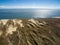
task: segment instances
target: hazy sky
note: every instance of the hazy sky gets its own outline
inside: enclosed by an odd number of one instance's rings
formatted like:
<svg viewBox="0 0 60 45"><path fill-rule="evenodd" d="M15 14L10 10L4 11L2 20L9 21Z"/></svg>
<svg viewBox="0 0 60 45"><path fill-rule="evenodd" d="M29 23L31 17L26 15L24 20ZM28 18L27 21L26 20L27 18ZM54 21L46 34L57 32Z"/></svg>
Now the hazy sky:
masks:
<svg viewBox="0 0 60 45"><path fill-rule="evenodd" d="M60 0L0 0L0 8L55 8L60 9Z"/></svg>

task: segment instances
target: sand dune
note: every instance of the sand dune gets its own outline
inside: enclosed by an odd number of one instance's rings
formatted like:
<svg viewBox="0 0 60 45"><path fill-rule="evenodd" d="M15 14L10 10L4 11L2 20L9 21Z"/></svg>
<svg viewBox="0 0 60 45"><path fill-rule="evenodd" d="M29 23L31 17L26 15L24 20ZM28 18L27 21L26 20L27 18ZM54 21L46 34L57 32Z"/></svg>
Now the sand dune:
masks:
<svg viewBox="0 0 60 45"><path fill-rule="evenodd" d="M55 19L56 18L52 19L54 18L49 19L45 18L47 19L4 19L0 20L0 45L60 45L60 19L57 18Z"/></svg>

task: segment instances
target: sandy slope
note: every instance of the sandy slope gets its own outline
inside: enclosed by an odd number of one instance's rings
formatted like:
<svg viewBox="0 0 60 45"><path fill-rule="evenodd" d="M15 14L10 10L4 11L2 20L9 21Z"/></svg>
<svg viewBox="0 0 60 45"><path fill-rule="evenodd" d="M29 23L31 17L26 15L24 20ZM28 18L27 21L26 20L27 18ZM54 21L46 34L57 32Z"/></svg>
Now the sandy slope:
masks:
<svg viewBox="0 0 60 45"><path fill-rule="evenodd" d="M60 45L60 19L56 18L57 19L53 18L55 19L4 19L0 20L0 45Z"/></svg>

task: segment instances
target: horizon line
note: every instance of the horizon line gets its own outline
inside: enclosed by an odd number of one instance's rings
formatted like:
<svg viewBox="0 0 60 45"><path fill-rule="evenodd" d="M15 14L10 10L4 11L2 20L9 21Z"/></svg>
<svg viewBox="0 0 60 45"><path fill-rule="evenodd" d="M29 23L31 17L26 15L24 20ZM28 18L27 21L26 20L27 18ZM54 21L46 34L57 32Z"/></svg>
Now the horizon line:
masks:
<svg viewBox="0 0 60 45"><path fill-rule="evenodd" d="M47 6L0 6L0 9L31 9L29 8L34 9L60 9L60 7L55 7L51 6L53 7L49 6L51 7Z"/></svg>

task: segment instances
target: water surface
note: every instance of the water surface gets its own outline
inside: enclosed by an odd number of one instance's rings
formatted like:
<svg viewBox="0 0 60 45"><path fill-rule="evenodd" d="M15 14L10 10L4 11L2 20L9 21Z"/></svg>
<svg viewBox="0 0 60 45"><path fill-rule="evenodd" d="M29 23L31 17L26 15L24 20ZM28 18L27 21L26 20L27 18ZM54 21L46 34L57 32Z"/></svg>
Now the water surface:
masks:
<svg viewBox="0 0 60 45"><path fill-rule="evenodd" d="M0 19L7 19L7 18L11 19L16 18L46 18L59 17L60 15L60 9L0 9Z"/></svg>

